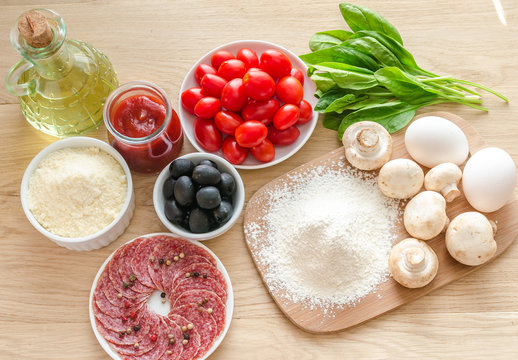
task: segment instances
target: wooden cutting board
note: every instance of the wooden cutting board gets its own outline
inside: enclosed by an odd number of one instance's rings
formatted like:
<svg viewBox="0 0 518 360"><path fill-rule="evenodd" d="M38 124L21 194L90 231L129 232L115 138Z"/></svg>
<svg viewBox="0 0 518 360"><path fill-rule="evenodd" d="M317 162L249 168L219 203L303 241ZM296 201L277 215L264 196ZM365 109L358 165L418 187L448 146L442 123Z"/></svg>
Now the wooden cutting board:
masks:
<svg viewBox="0 0 518 360"><path fill-rule="evenodd" d="M443 233L435 238L427 242L436 252L439 260L439 269L436 278L428 285L419 289L409 289L400 285L391 278L380 285L375 293L371 293L353 307L348 307L334 311L335 316L324 315L322 308L304 309L302 305L285 300L280 293L271 289L264 283L274 300L287 317L296 325L306 331L313 333L328 333L340 331L361 323L419 298L438 288L454 281L478 269L482 266L471 267L459 263L452 258L446 250ZM256 223L264 229L264 216L268 211L269 206L267 195L268 191L282 184L291 184L288 175L304 173L310 169L318 166L337 167L337 160L344 157L344 149L340 148L307 163L270 182L258 190L248 202L244 219L244 229L251 223ZM512 199L508 204L498 211L486 215L491 220L495 220L499 226L495 238L497 242L497 251L494 258L502 254L518 235L518 201ZM467 136L471 154L486 146L484 141L470 124L461 118L453 114L444 112L430 112L415 118L432 115L441 116L452 121L460 127ZM258 253L264 238L253 239L245 234L248 247L256 266L264 281L268 269L259 262ZM450 219L463 212L474 210L462 195L447 206L447 214ZM404 130L393 135L393 152L392 159L399 158L411 158L404 147ZM398 229L398 236L399 240L409 237L402 223Z"/></svg>

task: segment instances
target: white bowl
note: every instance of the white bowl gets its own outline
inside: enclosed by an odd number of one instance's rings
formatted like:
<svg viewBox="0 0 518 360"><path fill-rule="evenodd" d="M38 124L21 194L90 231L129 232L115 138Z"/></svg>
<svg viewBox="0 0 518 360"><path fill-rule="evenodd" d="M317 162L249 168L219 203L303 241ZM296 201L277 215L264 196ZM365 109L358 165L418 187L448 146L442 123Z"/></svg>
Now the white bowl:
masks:
<svg viewBox="0 0 518 360"><path fill-rule="evenodd" d="M243 182L237 170L227 161L221 157L210 153L189 153L178 158L191 160L194 164L198 164L202 160L206 159L214 161L217 165L219 170L228 173L234 177L236 184L236 189L233 198L233 215L227 222L220 227L212 231L205 233L193 233L179 226L173 224L165 217L164 209L165 199L162 190L165 180L170 176L169 171L169 165L164 168L159 175L155 183L153 194L153 201L155 210L162 223L173 233L184 238L201 241L211 239L221 235L230 229L238 219L243 209L245 194L245 190Z"/></svg>
<svg viewBox="0 0 518 360"><path fill-rule="evenodd" d="M316 87L312 80L307 76L307 68L304 62L298 58L295 54L283 47L270 42L255 40L244 40L228 43L220 46L210 51L197 61L189 71L185 77L180 90L178 104L178 114L185 134L193 146L200 152L207 152L198 143L195 137L193 124L196 117L183 108L181 100L181 94L186 90L193 87L199 87L194 77L194 73L197 66L202 63L210 64L211 57L214 52L221 50L227 50L235 54L242 48L248 48L256 52L259 57L266 49L276 49L285 53L291 61L293 67L300 69L304 74L304 83L303 87L304 95L304 99L310 103L314 109L317 99L314 95ZM232 166L244 169L256 169L268 167L275 165L285 160L297 152L307 141L313 132L318 119L318 113L314 110L312 118L309 122L301 125L297 125L300 131L300 135L294 143L286 146L275 146L276 155L272 161L265 163L258 161L249 154L248 158L241 164ZM213 153L223 158L221 149Z"/></svg>
<svg viewBox="0 0 518 360"><path fill-rule="evenodd" d="M227 295L226 308L225 325L222 332L212 345L205 355L197 360L205 360L214 352L221 343L229 329L233 314L234 302L234 297L232 285L228 274L224 266L217 256L208 248L199 242L198 241L188 240L193 244L202 248L208 252L216 261L217 267L221 272L227 284ZM114 360L122 360L119 354L109 346L108 342L98 332L95 321L95 316L93 312L92 305L93 295L99 278L110 260L118 249L117 249L107 258L100 268L94 279L91 289L89 300L89 315L92 328L97 339L104 351ZM137 237L139 238L161 235L175 236L174 234L162 233L155 233ZM134 241L136 238L129 241L128 243Z"/></svg>
<svg viewBox="0 0 518 360"><path fill-rule="evenodd" d="M88 251L97 249L106 246L118 238L125 230L129 224L133 214L135 203L131 173L123 157L113 148L103 141L87 137L74 137L58 141L46 147L35 156L26 169L22 179L20 195L23 209L28 219L35 229L48 238L60 246L73 250L82 251ZM43 159L53 152L65 148L90 147L95 146L106 152L115 158L121 166L125 173L127 180L127 193L123 207L121 211L115 219L105 228L93 234L84 237L74 238L68 238L56 235L45 229L36 219L28 207L27 198L28 187L30 178Z"/></svg>

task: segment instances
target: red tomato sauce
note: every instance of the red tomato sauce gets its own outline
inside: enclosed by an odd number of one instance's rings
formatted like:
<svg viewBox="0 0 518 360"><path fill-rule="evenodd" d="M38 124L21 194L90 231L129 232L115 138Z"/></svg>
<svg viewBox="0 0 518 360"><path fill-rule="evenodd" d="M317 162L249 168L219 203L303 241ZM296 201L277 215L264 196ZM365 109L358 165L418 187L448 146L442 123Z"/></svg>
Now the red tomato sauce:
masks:
<svg viewBox="0 0 518 360"><path fill-rule="evenodd" d="M113 113L112 124L116 131L123 135L133 138L142 138L154 133L163 124L166 114L166 108L163 102L156 98L145 95L135 95L122 100L117 106Z"/></svg>

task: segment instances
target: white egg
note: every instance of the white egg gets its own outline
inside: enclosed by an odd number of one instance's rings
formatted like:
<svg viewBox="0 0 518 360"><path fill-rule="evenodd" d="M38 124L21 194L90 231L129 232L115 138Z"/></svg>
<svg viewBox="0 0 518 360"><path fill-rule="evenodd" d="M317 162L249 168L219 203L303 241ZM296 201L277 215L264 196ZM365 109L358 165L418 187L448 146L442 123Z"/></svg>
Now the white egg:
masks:
<svg viewBox="0 0 518 360"><path fill-rule="evenodd" d="M437 116L426 116L412 122L407 129L405 135L405 145L408 152L414 160L426 167L431 168L442 163L451 162L457 165L461 165L468 157L469 149L467 138L461 129L451 121Z"/></svg>
<svg viewBox="0 0 518 360"><path fill-rule="evenodd" d="M516 167L510 155L500 148L490 147L478 151L469 159L464 168L462 182L464 194L469 203L477 210L483 212L492 212L502 208L512 196L516 183Z"/></svg>

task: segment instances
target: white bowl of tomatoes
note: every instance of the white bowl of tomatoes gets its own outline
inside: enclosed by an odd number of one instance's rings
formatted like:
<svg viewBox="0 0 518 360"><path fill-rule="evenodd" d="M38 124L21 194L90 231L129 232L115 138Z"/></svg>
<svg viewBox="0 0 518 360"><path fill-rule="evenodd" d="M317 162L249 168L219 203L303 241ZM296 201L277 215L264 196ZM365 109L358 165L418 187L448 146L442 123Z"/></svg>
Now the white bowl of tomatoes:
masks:
<svg viewBox="0 0 518 360"><path fill-rule="evenodd" d="M313 95L316 89L315 85L307 76L307 67L296 55L281 46L266 41L248 40L233 42L220 46L206 54L196 62L187 74L181 86L179 100L179 115L185 134L198 151L213 153L224 158L237 168L254 169L272 166L279 163L293 155L304 145L311 135L317 123L318 113L312 110L317 100Z"/></svg>

